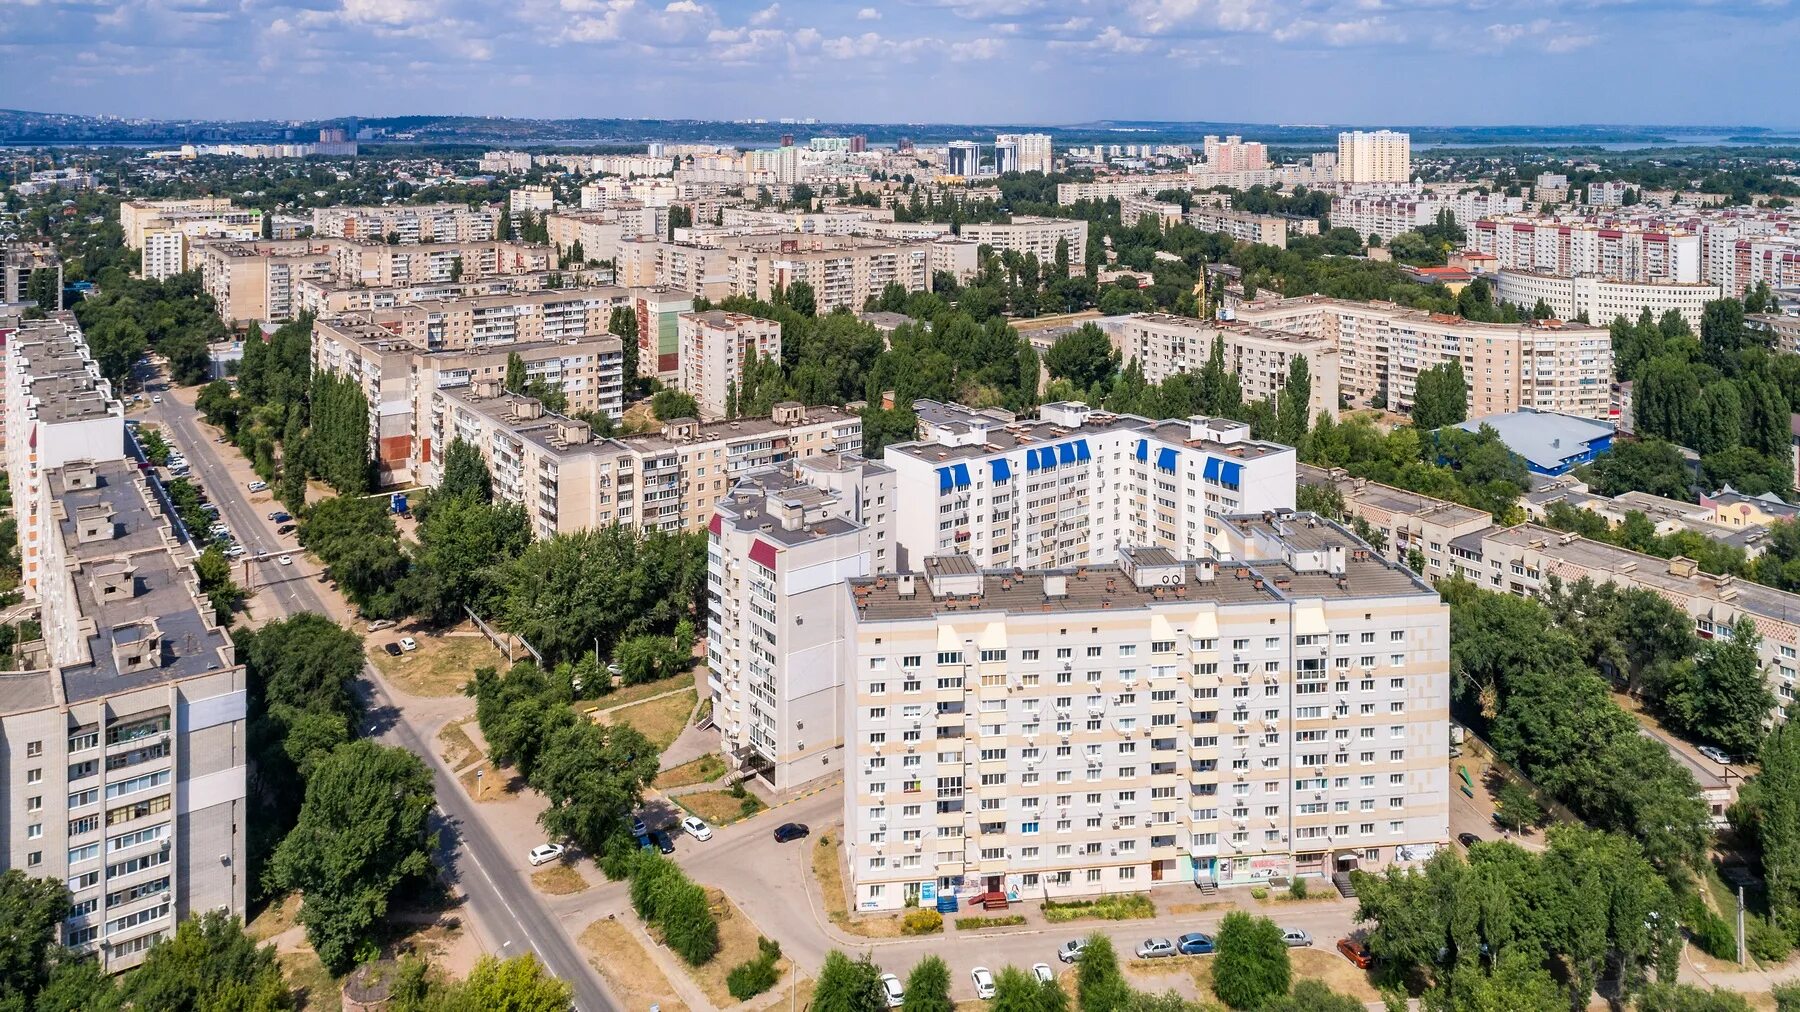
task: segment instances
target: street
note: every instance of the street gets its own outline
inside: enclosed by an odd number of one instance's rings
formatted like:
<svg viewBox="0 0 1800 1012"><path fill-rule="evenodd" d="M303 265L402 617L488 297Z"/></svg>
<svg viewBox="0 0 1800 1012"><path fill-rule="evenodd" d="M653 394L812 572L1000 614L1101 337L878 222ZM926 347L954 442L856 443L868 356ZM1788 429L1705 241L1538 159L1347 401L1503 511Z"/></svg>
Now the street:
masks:
<svg viewBox="0 0 1800 1012"><path fill-rule="evenodd" d="M365 707L365 733L381 742L407 749L423 758L433 773L444 846L442 860L450 879L466 898L468 911L486 939L486 950L505 956L532 951L554 976L571 983L578 1011L598 1012L617 1008L599 978L521 872L524 856L509 857L475 815L472 804L428 742L431 729L414 725L415 718L393 704L390 690L375 668L365 661L360 689ZM158 380L144 387L167 395L140 416L161 425L167 438L187 456L195 479L207 489L224 520L251 553L291 548L295 564L285 567L273 558L247 564L257 590L283 616L309 611L330 615L317 584L319 578L293 539L280 537L264 513L280 507L271 500L265 510L249 502L244 487L249 465L227 466L225 455L236 449L217 443L191 407ZM245 567L237 565L234 574L241 580Z"/></svg>

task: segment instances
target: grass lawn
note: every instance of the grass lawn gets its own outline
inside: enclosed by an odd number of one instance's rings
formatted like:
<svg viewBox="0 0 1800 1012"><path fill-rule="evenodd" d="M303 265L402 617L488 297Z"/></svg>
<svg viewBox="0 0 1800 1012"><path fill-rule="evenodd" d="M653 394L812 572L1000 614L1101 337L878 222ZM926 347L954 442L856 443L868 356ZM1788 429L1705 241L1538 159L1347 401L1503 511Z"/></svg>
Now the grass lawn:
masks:
<svg viewBox="0 0 1800 1012"><path fill-rule="evenodd" d="M710 753L699 758L663 772L653 781L653 786L659 789L674 788L715 781L725 775L726 767L722 758L716 754Z"/></svg>
<svg viewBox="0 0 1800 1012"><path fill-rule="evenodd" d="M687 1007L678 998L668 980L637 938L623 923L608 917L595 922L582 932L579 943L590 963L606 980L611 989L627 1009L642 1010L658 1004L663 1012L688 1012Z"/></svg>
<svg viewBox="0 0 1800 1012"><path fill-rule="evenodd" d="M735 797L727 791L704 791L678 796L672 799L678 804L715 826L722 826L752 816L763 810L765 806L754 794L747 794L742 798Z"/></svg>
<svg viewBox="0 0 1800 1012"><path fill-rule="evenodd" d="M464 626L440 635L415 634L419 648L395 658L381 649L381 644L398 640L403 633L397 629L388 629L370 636L368 653L382 674L407 694L425 697L439 697L459 695L478 667L506 668L506 660L485 637Z"/></svg>
<svg viewBox="0 0 1800 1012"><path fill-rule="evenodd" d="M458 779L469 796L479 802L496 801L516 796L524 787L523 781L510 768L501 769L486 760L463 772Z"/></svg>
<svg viewBox="0 0 1800 1012"><path fill-rule="evenodd" d="M1087 919L1121 920L1150 918L1156 915L1155 903L1145 894L1116 894L1089 900L1057 901L1047 900L1041 905L1046 918L1053 923Z"/></svg>
<svg viewBox="0 0 1800 1012"><path fill-rule="evenodd" d="M530 876L533 883L540 891L550 895L567 895L581 892L589 888L589 883L575 867L560 862L535 872Z"/></svg>
<svg viewBox="0 0 1800 1012"><path fill-rule="evenodd" d="M683 963L689 974L715 1006L722 1008L737 1004L727 989L726 979L731 969L757 955L759 932L756 925L719 890L708 888L706 892L709 906L718 924L720 949L713 959L702 967L688 967ZM784 957L777 965L780 976L774 990L778 991L785 987L791 963Z"/></svg>
<svg viewBox="0 0 1800 1012"><path fill-rule="evenodd" d="M659 749L666 749L685 728L695 705L695 695L691 687L667 696L599 712L601 717L608 723L628 723L642 733Z"/></svg>
<svg viewBox="0 0 1800 1012"><path fill-rule="evenodd" d="M299 923L297 917L302 899L297 894L289 894L266 905L244 928L246 934L257 942L265 942Z"/></svg>
<svg viewBox="0 0 1800 1012"><path fill-rule="evenodd" d="M460 769L477 757L479 753L465 726L474 718L445 725L438 733L439 755L451 769Z"/></svg>
<svg viewBox="0 0 1800 1012"><path fill-rule="evenodd" d="M695 673L690 671L667 679L622 687L605 696L590 700L576 701L577 709L585 711L590 708L606 711L639 702L648 698L686 688L692 688L695 683Z"/></svg>
<svg viewBox="0 0 1800 1012"><path fill-rule="evenodd" d="M901 938L901 914L872 915L853 918L849 916L849 908L836 841L828 834L821 834L813 845L811 858L812 870L817 883L829 918L835 925L852 934L873 938Z"/></svg>
<svg viewBox="0 0 1800 1012"><path fill-rule="evenodd" d="M334 1012L342 1008L341 984L326 971L316 955L309 950L279 953L277 959L283 969L287 984L296 997L295 1009L305 1012Z"/></svg>

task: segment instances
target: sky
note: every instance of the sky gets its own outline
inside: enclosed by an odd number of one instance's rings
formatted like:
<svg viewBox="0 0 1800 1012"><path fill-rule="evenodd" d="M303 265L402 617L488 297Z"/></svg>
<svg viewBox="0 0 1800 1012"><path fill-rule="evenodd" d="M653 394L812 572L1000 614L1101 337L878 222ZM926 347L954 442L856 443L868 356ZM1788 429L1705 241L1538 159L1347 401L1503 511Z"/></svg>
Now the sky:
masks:
<svg viewBox="0 0 1800 1012"><path fill-rule="evenodd" d="M1331 124L1716 124L1800 127L1792 96L1800 93L1799 0L764 0L0 0L0 106L42 111L172 118L314 118L416 114L678 118L813 117L826 121L1064 123L1111 119Z"/></svg>

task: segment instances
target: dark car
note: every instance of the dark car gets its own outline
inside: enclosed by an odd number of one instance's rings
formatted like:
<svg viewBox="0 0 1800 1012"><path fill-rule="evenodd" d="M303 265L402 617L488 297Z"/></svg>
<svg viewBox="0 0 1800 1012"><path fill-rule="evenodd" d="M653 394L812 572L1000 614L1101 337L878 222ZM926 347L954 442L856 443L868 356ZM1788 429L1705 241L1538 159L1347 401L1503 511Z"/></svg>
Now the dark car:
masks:
<svg viewBox="0 0 1800 1012"><path fill-rule="evenodd" d="M809 827L804 824L796 823L786 823L774 830L774 840L780 844L809 836Z"/></svg>
<svg viewBox="0 0 1800 1012"><path fill-rule="evenodd" d="M296 525L290 523L280 526L277 530L277 535L286 535L295 531Z"/></svg>
<svg viewBox="0 0 1800 1012"><path fill-rule="evenodd" d="M280 523L284 523L292 519L291 515L284 511L278 511L268 514L267 519L274 522Z"/></svg>
<svg viewBox="0 0 1800 1012"><path fill-rule="evenodd" d="M1359 940L1348 938L1338 939L1337 950L1356 966L1361 969L1367 969L1373 964L1373 958L1363 943Z"/></svg>
<svg viewBox="0 0 1800 1012"><path fill-rule="evenodd" d="M1187 955L1209 954L1215 951L1215 944L1212 938L1202 933L1195 932L1182 935L1177 940L1177 949L1180 954Z"/></svg>
<svg viewBox="0 0 1800 1012"><path fill-rule="evenodd" d="M660 852L666 855L673 853L675 848L671 837L666 831L659 829L651 831L650 836Z"/></svg>
<svg viewBox="0 0 1800 1012"><path fill-rule="evenodd" d="M396 642L389 642L383 645L383 650L391 656L399 657L403 652L401 646Z"/></svg>
<svg viewBox="0 0 1800 1012"><path fill-rule="evenodd" d="M1458 833L1457 840L1465 847L1471 847L1481 841L1480 837L1473 833L1468 832Z"/></svg>

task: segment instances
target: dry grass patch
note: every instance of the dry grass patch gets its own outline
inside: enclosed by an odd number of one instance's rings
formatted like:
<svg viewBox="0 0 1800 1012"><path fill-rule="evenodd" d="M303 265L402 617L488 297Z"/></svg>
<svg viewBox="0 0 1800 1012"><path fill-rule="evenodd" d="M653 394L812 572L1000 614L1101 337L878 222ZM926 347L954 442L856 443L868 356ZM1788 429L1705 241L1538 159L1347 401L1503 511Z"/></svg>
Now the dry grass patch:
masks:
<svg viewBox="0 0 1800 1012"><path fill-rule="evenodd" d="M1192 915L1230 907L1230 903L1222 901L1215 901L1211 902L1195 902L1170 904L1166 909L1166 913L1172 916Z"/></svg>
<svg viewBox="0 0 1800 1012"><path fill-rule="evenodd" d="M902 915L894 914L850 917L847 896L837 847L829 834L821 834L814 845L811 857L812 870L820 891L828 917L835 925L852 934L872 938L896 938L902 935Z"/></svg>
<svg viewBox="0 0 1800 1012"><path fill-rule="evenodd" d="M687 688L693 688L696 682L696 672L689 671L667 679L622 687L605 696L579 703L578 707L585 709L589 706L595 709L603 711L630 705L657 696Z"/></svg>
<svg viewBox="0 0 1800 1012"><path fill-rule="evenodd" d="M298 924L297 920L302 898L296 894L289 894L265 906L244 928L246 934L259 943L268 941Z"/></svg>
<svg viewBox="0 0 1800 1012"><path fill-rule="evenodd" d="M342 1008L341 983L327 972L311 949L279 953L277 959L282 967L288 985L296 999L295 1008L301 1012L335 1012Z"/></svg>
<svg viewBox="0 0 1800 1012"><path fill-rule="evenodd" d="M469 797L479 802L486 802L504 800L517 796L524 787L523 781L512 770L496 767L491 761L485 761L461 773L458 778Z"/></svg>
<svg viewBox="0 0 1800 1012"><path fill-rule="evenodd" d="M590 963L604 978L625 1009L646 1009L656 1004L665 1012L688 1012L687 1006L680 1001L668 980L637 938L622 922L604 917L590 925L580 936L579 943Z"/></svg>
<svg viewBox="0 0 1800 1012"><path fill-rule="evenodd" d="M1372 984L1368 972L1358 968L1335 950L1335 938L1331 947L1301 947L1290 950L1294 979L1311 978L1323 981L1336 991L1353 997L1362 1002L1376 1002L1381 1000L1381 994Z"/></svg>
<svg viewBox="0 0 1800 1012"><path fill-rule="evenodd" d="M710 753L699 758L660 773L653 782L653 786L659 789L670 789L715 781L724 776L727 771L723 758L716 754Z"/></svg>
<svg viewBox="0 0 1800 1012"><path fill-rule="evenodd" d="M506 668L506 660L485 637L465 625L443 634L413 634L419 649L393 657L380 648L382 643L398 640L403 633L398 629L389 629L370 637L368 653L385 678L410 695L425 697L459 696L477 667Z"/></svg>
<svg viewBox="0 0 1800 1012"><path fill-rule="evenodd" d="M590 884L578 869L568 864L560 862L533 873L531 877L534 886L542 892L551 895L568 895L581 892L589 888Z"/></svg>
<svg viewBox="0 0 1800 1012"><path fill-rule="evenodd" d="M458 770L481 755L465 726L475 718L468 719L448 724L438 731L439 755L451 769Z"/></svg>
<svg viewBox="0 0 1800 1012"><path fill-rule="evenodd" d="M721 826L750 817L764 810L766 806L756 795L747 792L740 798L727 791L704 791L679 796L671 799L716 827Z"/></svg>
<svg viewBox="0 0 1800 1012"><path fill-rule="evenodd" d="M1185 974L1192 969L1188 964L1192 961L1196 961L1201 957L1166 957L1154 959L1130 959L1124 962L1124 969L1128 972L1139 975L1160 975Z"/></svg>
<svg viewBox="0 0 1800 1012"><path fill-rule="evenodd" d="M702 967L684 967L714 1005L721 1009L738 1003L729 992L726 981L731 970L740 964L758 956L759 929L720 889L707 888L708 905L717 920L720 946L714 958ZM783 991L792 963L784 956L776 965L778 973L777 983L770 993Z"/></svg>
<svg viewBox="0 0 1800 1012"><path fill-rule="evenodd" d="M673 694L623 706L598 711L597 718L609 723L626 723L636 728L659 749L666 749L684 730L694 710L696 699L692 686Z"/></svg>

